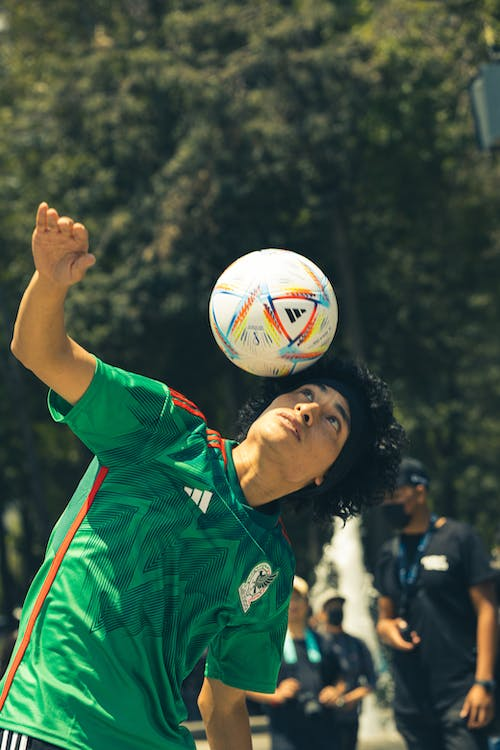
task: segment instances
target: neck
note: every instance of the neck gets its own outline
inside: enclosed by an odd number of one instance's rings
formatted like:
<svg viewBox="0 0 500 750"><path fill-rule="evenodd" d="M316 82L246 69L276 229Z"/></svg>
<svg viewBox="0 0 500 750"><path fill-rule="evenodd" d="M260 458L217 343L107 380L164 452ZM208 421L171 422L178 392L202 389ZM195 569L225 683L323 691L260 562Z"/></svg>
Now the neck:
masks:
<svg viewBox="0 0 500 750"><path fill-rule="evenodd" d="M232 455L236 473L242 490L250 507L258 507L274 501L300 488L280 480L273 471L268 471L264 459L249 448L246 440L233 448Z"/></svg>
<svg viewBox="0 0 500 750"><path fill-rule="evenodd" d="M404 528L402 531L406 534L422 534L426 532L429 526L431 513L428 507L425 505L418 508L408 524Z"/></svg>
<svg viewBox="0 0 500 750"><path fill-rule="evenodd" d="M291 637L295 640L300 639L300 640L304 639L306 630L306 625L303 623L288 623L288 630Z"/></svg>
<svg viewBox="0 0 500 750"><path fill-rule="evenodd" d="M339 634L343 632L343 630L342 626L338 626L328 625L328 632L334 634Z"/></svg>

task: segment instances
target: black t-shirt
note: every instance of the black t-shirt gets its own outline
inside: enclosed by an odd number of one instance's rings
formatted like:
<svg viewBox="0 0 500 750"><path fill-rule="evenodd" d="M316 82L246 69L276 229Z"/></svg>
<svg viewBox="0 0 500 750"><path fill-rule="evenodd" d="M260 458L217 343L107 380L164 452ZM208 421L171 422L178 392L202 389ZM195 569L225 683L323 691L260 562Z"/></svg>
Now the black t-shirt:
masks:
<svg viewBox="0 0 500 750"><path fill-rule="evenodd" d="M334 683L339 679L341 671L338 659L332 651L326 648L323 640L319 634L314 633L315 640L321 654L321 661L313 661L309 659L305 640L294 640L297 661L290 663L283 661L278 678L278 684L288 678L295 678L300 682L301 686L298 696L278 706L267 706L273 739L273 746L292 748L315 748L315 750L331 750L334 741L331 732L331 723L329 719L329 710L314 704L322 687Z"/></svg>
<svg viewBox="0 0 500 750"><path fill-rule="evenodd" d="M342 678L346 684L345 692L349 692L361 685L365 685L374 689L376 684L376 676L370 651L362 640L342 631L336 634L328 633L323 636L327 649L332 650L339 662L342 674ZM357 722L362 703L358 703L352 710L343 709L336 713L336 722L341 723L348 723Z"/></svg>
<svg viewBox="0 0 500 750"><path fill-rule="evenodd" d="M392 650L395 685L395 709L400 713L434 708L440 711L466 694L474 679L476 656L476 615L468 590L472 586L495 578L495 573L482 543L475 531L465 523L448 519L445 524L433 532L420 561L415 589L409 600L406 619L421 638L421 643L410 653ZM398 540L391 540L382 547L375 573L375 586L381 595L391 598L398 614L402 590L399 578ZM410 565L416 546L415 535L407 535L408 558Z"/></svg>

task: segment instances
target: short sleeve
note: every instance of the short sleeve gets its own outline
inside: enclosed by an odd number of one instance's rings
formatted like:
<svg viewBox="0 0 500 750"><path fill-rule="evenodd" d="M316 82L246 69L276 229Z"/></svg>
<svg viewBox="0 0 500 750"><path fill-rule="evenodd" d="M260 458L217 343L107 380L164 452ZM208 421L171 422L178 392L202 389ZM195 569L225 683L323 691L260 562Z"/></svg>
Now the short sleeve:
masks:
<svg viewBox="0 0 500 750"><path fill-rule="evenodd" d="M391 540L385 543L380 551L375 567L373 583L374 587L380 596L393 598L398 592L394 590L394 555L392 549L393 545L393 541Z"/></svg>
<svg viewBox="0 0 500 750"><path fill-rule="evenodd" d="M487 552L481 539L475 530L467 525L463 523L464 535L462 541L462 548L466 582L468 586L473 586L485 582L494 580L497 575L491 564L491 559Z"/></svg>
<svg viewBox="0 0 500 750"><path fill-rule="evenodd" d="M368 685L373 688L376 686L377 679L371 654L366 644L361 640L358 641L361 654L361 662L362 674L366 679Z"/></svg>
<svg viewBox="0 0 500 750"><path fill-rule="evenodd" d="M243 625L235 627L227 627L213 639L209 647L205 673L207 677L217 679L225 684L239 689L267 693L274 693L282 658L283 647L287 626L287 610L285 609L274 621L256 624Z"/></svg>
<svg viewBox="0 0 500 750"><path fill-rule="evenodd" d="M152 459L159 453L176 447L179 438L202 422L203 414L197 413L194 406L189 410L177 405L168 387L160 382L113 367L97 360L96 372L87 390L73 407L53 391L49 391L48 404L50 413L55 421L66 424L92 452L96 454L103 464L109 466L125 463L137 463ZM182 406L191 404L185 399Z"/></svg>

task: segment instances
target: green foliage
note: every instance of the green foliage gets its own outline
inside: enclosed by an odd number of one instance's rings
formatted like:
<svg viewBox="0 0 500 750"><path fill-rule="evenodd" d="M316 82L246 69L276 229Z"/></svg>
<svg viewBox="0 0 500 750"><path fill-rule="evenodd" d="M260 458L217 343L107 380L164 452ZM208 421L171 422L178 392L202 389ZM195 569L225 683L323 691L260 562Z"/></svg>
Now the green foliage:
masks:
<svg viewBox="0 0 500 750"><path fill-rule="evenodd" d="M206 313L210 289L221 270L241 253L265 246L289 247L312 257L332 279L340 300L340 329L334 344L338 353L360 355L389 381L410 437L409 450L426 460L436 478L434 496L441 510L475 522L489 543L493 543L499 480L496 463L499 441L498 281L500 254L497 203L499 168L495 157L476 149L467 87L479 64L487 58L484 25L498 32L496 2L444 3L403 0L261 0L239 3L222 0L131 0L77 4L62 0L5 1L6 29L0 33L0 183L3 199L0 209L4 262L0 271L0 290L4 299L1 347L7 352L10 325L32 266L28 246L36 206L43 198L87 225L98 264L71 295L67 322L74 337L106 360L167 381L199 402L213 425L231 432L233 412L252 385L252 379L229 365L211 340ZM87 455L65 432L47 421L42 388L23 374L23 399L38 460L35 468L18 459L26 450L26 432L21 432L12 379L0 378L2 503L19 502L30 508L33 482L39 485L46 515L52 523L70 492Z"/></svg>

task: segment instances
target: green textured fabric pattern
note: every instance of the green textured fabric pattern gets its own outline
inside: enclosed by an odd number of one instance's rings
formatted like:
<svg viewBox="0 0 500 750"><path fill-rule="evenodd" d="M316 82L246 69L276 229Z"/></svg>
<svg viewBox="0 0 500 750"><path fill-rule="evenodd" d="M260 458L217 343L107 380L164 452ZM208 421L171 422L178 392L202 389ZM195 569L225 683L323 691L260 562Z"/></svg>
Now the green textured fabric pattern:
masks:
<svg viewBox="0 0 500 750"><path fill-rule="evenodd" d="M57 553L93 487L102 466L108 471L68 548L31 631L28 646L15 675L0 716L0 726L21 731L70 750L121 750L194 748L193 740L180 722L186 717L179 687L208 646L207 673L232 686L272 693L280 665L294 565L293 555L276 516L267 516L247 506L230 457L233 444L207 428L202 414L193 404L161 383L98 362L93 382L73 408L54 393L49 393L49 407L54 419L68 425L95 455L48 542L46 558L27 595L20 627L20 639L26 630L31 611Z"/></svg>

